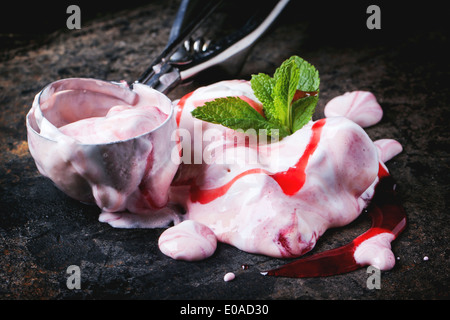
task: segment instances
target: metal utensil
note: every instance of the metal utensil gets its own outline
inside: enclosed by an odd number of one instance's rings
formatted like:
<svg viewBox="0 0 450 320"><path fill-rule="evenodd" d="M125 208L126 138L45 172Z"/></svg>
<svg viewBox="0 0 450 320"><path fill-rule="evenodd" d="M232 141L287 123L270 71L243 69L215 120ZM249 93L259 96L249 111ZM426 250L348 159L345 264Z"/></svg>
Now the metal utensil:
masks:
<svg viewBox="0 0 450 320"><path fill-rule="evenodd" d="M193 42L189 39L196 30L219 8L223 1L187 0L182 0L170 34L168 44L159 56L154 60L150 66L139 78L136 82L145 84L163 93L167 93L179 84L191 78L212 66L228 62L233 58L238 59L245 55L255 42L270 26L288 4L289 0L265 1L258 1L257 5L252 6L251 14L245 24L238 30L220 39L205 42L198 40Z"/></svg>

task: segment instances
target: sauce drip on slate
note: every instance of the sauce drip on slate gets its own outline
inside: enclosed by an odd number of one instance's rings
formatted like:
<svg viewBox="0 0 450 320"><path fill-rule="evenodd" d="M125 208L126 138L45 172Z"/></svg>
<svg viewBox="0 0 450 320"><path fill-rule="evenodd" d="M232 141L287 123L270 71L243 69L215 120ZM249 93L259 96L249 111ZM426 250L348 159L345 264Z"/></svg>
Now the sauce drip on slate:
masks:
<svg viewBox="0 0 450 320"><path fill-rule="evenodd" d="M372 222L371 228L348 244L338 248L322 252L306 258L300 259L276 269L269 271L263 274L274 276L297 277L318 277L329 276L349 272L364 266L357 263L354 258L354 253L356 249L362 242L382 233L388 232L393 234L395 238L406 228L406 215L396 196L395 189L395 181L380 163L378 178L379 176L379 181L376 187L374 196L371 203L368 208L368 214L371 216Z"/></svg>

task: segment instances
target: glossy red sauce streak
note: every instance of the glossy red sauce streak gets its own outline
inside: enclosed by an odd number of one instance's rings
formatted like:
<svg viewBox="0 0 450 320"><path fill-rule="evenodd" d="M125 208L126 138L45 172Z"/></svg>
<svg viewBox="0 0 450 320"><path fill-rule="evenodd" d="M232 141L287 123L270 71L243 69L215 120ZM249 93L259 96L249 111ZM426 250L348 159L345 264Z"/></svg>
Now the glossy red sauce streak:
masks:
<svg viewBox="0 0 450 320"><path fill-rule="evenodd" d="M368 208L368 212L372 220L371 228L348 244L338 248L322 252L287 264L277 269L271 270L266 273L267 275L299 278L304 277L318 277L329 276L349 272L364 266L355 262L354 253L356 249L362 242L382 233L392 233L395 238L406 228L406 215L403 208L396 197L395 188L395 181L380 163L378 176L380 180L376 186L374 198Z"/></svg>
<svg viewBox="0 0 450 320"><path fill-rule="evenodd" d="M177 126L179 126L181 118L182 113L187 99L195 92L193 91L183 96L178 103L178 107L176 115L176 120Z"/></svg>
<svg viewBox="0 0 450 320"><path fill-rule="evenodd" d="M314 152L316 150L319 143L322 130L323 127L326 122L324 118L320 120L315 122L312 128L312 135L310 140L302 156L297 163L286 171L273 174L272 176L274 179L280 186L285 194L291 196L297 193L303 186L305 182L306 175L305 174L305 169L310 157Z"/></svg>
<svg viewBox="0 0 450 320"><path fill-rule="evenodd" d="M245 176L251 174L265 174L271 177L278 183L285 194L291 196L297 193L304 185L306 176L305 173L305 169L309 159L316 149L319 143L322 129L326 122L325 118L315 122L312 127L312 134L309 142L303 154L295 165L291 167L286 171L276 173L272 173L260 168L256 168L245 171L236 176L226 184L217 188L203 190L194 184L191 187L190 193L192 202L200 202L202 205L208 203L226 194L226 193L236 181Z"/></svg>
<svg viewBox="0 0 450 320"><path fill-rule="evenodd" d="M303 91L297 90L294 95L292 102L293 102L299 99L311 96L317 96L318 94L318 92L316 91Z"/></svg>

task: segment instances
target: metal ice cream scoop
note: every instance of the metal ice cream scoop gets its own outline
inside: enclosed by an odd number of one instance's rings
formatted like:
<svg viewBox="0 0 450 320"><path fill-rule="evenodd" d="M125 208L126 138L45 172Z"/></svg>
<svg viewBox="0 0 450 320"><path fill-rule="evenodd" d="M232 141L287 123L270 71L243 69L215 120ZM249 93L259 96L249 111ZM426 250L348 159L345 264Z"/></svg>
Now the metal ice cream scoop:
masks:
<svg viewBox="0 0 450 320"><path fill-rule="evenodd" d="M196 40L189 39L192 35L213 13L219 9L223 1L183 0L176 16L166 48L162 52L136 82L146 84L165 94L179 84L191 78L210 67L226 63L228 71L233 71L241 65L249 50L252 46L272 24L287 5L290 0L268 1L247 1L246 6L251 8L251 12L242 26L233 32L219 39L205 41L200 38Z"/></svg>

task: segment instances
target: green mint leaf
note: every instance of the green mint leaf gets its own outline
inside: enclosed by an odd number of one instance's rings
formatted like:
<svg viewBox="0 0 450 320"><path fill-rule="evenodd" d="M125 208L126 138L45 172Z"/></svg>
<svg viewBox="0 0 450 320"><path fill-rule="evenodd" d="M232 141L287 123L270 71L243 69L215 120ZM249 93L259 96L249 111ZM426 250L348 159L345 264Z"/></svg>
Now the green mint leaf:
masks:
<svg viewBox="0 0 450 320"><path fill-rule="evenodd" d="M263 105L263 109L266 119L276 127L281 128L282 136L286 136L289 135L290 130L283 126L282 122L283 118L277 110L276 110L273 99L272 94L275 84L275 80L268 75L263 73L259 73L258 75L252 75L251 82L251 86L253 91L255 95L258 99Z"/></svg>
<svg viewBox="0 0 450 320"><path fill-rule="evenodd" d="M301 75L299 82L297 86L297 90L309 92L310 91L319 91L320 81L319 74L315 67L306 61L301 58L297 56L293 56L286 61L294 61L297 65L299 67L299 71Z"/></svg>
<svg viewBox="0 0 450 320"><path fill-rule="evenodd" d="M192 111L192 115L197 118L206 121L220 124L224 119L237 118L245 118L264 119L264 117L260 114L246 102L238 97L226 97L224 98L218 98L213 101L206 102L204 106L198 107Z"/></svg>
<svg viewBox="0 0 450 320"><path fill-rule="evenodd" d="M274 77L276 83L272 93L275 109L278 113L278 119L283 124L289 128L292 128L292 101L294 97L300 77L299 67L297 65L294 60L287 60L278 68L276 73Z"/></svg>
<svg viewBox="0 0 450 320"><path fill-rule="evenodd" d="M258 99L263 105L264 114L269 121L273 119L277 116L274 106L272 94L275 83L274 79L268 75L263 73L259 73L258 75L252 75L251 82L251 86L253 91L255 95Z"/></svg>
<svg viewBox="0 0 450 320"><path fill-rule="evenodd" d="M264 119L257 119L231 118L230 118L225 120L221 124L227 127L231 128L235 130L242 130L247 133L262 134L263 131L267 136L283 138L291 134L286 129L282 126L281 126L276 123L270 122ZM250 130L254 130L253 132Z"/></svg>
<svg viewBox="0 0 450 320"><path fill-rule="evenodd" d="M300 129L311 120L313 114L318 101L318 95L320 83L319 74L316 68L298 56L292 56L281 65L275 72L273 78L268 75L262 73L252 76L251 85L255 95L263 105L264 117L260 114L246 102L237 97L220 98L206 103L203 107L198 107L191 113L195 118L222 125L236 130L240 129L244 130L255 129L258 134L260 129L272 136L284 137ZM309 97L308 93L316 93Z"/></svg>
<svg viewBox="0 0 450 320"><path fill-rule="evenodd" d="M287 113L282 115L286 117L283 123L289 127L292 133L300 129L311 120L313 114L318 100L318 95L299 99L300 100L293 101L296 92L318 92L320 84L320 80L318 72L311 64L297 56L292 56L281 65L274 73L274 79L276 83L273 91L274 103L276 106L287 105ZM293 75L297 72L297 76Z"/></svg>
<svg viewBox="0 0 450 320"><path fill-rule="evenodd" d="M294 102L292 106L293 112L293 124L292 131L294 132L300 129L311 120L317 104L318 102L318 95L314 95L316 96L311 96L300 99Z"/></svg>
<svg viewBox="0 0 450 320"><path fill-rule="evenodd" d="M261 130L266 130L268 135L272 136L272 135L284 137L290 133L286 129L279 125L268 121L245 101L237 97L227 97L225 98L219 98L209 102L206 102L204 106L198 107L192 111L192 114L195 118L213 123L222 125L236 130L241 129L245 131L249 129L255 129L257 134Z"/></svg>
<svg viewBox="0 0 450 320"><path fill-rule="evenodd" d="M297 86L297 90L308 92L311 91L319 91L320 81L319 74L315 67L306 61L301 58L297 56L292 56L282 64L294 62L298 66L300 74L301 75ZM274 78L277 79L278 75L281 71L281 67L275 71Z"/></svg>

